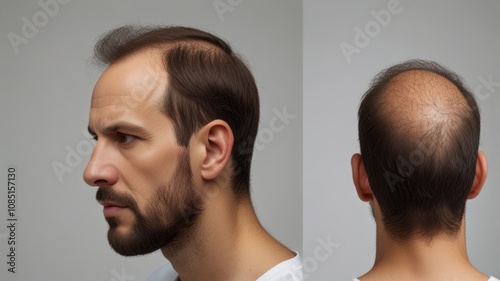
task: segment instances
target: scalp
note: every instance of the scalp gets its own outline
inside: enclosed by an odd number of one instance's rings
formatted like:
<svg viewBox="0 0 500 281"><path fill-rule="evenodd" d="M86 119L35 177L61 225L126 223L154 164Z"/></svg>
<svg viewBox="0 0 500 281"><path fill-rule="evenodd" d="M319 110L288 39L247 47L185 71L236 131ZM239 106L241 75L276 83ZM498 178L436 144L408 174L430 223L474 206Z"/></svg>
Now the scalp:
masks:
<svg viewBox="0 0 500 281"><path fill-rule="evenodd" d="M459 89L450 81L441 75L425 70L411 70L399 74L393 77L382 91L379 102L379 108L381 116L392 129L398 139L403 137L434 144L437 160L444 154L440 153L446 150L456 132L461 128L462 122L469 109L467 101Z"/></svg>

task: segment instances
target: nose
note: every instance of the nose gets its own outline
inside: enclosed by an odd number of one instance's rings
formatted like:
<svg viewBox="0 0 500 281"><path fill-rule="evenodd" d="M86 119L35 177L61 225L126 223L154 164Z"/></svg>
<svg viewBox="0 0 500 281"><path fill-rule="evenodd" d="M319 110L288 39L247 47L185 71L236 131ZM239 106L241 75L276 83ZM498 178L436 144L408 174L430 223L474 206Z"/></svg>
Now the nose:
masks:
<svg viewBox="0 0 500 281"><path fill-rule="evenodd" d="M95 147L90 159L84 171L83 176L84 180L88 185L93 186L110 186L114 185L117 181L118 177L118 172L114 163L112 155L112 151L99 143Z"/></svg>

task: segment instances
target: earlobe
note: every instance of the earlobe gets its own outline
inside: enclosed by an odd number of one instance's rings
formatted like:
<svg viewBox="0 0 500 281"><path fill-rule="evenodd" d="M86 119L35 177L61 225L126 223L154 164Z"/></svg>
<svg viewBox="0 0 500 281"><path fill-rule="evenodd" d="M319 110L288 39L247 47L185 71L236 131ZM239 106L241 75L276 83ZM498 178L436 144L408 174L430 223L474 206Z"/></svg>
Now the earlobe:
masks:
<svg viewBox="0 0 500 281"><path fill-rule="evenodd" d="M358 196L362 201L367 202L373 200L373 196L366 172L363 160L360 154L357 153L352 156L351 160L351 164L353 180Z"/></svg>
<svg viewBox="0 0 500 281"><path fill-rule="evenodd" d="M231 153L234 140L234 137L231 129L227 123L221 120L214 120L203 127L199 132L204 148L204 159L201 159L201 177L205 180L213 180L222 172L228 163L231 157Z"/></svg>
<svg viewBox="0 0 500 281"><path fill-rule="evenodd" d="M473 184L471 188L470 192L467 198L472 199L478 196L486 180L487 174L488 173L487 160L485 154L481 150L478 154L476 164L476 173Z"/></svg>

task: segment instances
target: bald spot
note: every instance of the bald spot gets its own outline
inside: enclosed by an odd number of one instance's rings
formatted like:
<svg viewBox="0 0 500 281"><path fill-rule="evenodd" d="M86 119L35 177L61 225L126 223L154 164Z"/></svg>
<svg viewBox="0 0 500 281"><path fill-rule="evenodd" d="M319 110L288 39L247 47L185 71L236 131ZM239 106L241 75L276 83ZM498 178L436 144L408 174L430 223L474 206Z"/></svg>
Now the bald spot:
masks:
<svg viewBox="0 0 500 281"><path fill-rule="evenodd" d="M457 131L459 131L464 119L469 111L469 106L466 99L454 84L442 76L429 71L421 70L411 70L399 74L392 78L382 91L379 102L379 109L382 116L394 130L395 136L402 140L414 140L427 143L435 148L434 152L444 151Z"/></svg>

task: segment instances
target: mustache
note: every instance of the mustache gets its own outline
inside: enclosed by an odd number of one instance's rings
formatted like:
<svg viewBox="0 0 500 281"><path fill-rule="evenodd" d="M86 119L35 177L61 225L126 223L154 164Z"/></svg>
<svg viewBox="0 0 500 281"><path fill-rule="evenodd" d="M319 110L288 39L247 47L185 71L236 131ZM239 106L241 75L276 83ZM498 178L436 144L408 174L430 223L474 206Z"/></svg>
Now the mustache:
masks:
<svg viewBox="0 0 500 281"><path fill-rule="evenodd" d="M116 192L110 187L99 187L96 193L96 199L98 202L101 201L110 201L130 208L135 210L137 209L137 205L134 199L130 196L126 194L121 194L117 192Z"/></svg>

